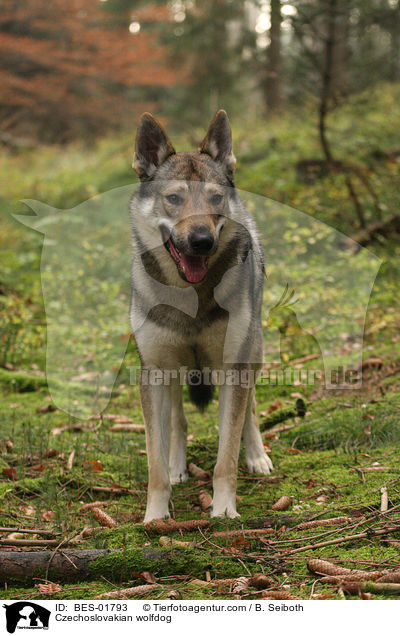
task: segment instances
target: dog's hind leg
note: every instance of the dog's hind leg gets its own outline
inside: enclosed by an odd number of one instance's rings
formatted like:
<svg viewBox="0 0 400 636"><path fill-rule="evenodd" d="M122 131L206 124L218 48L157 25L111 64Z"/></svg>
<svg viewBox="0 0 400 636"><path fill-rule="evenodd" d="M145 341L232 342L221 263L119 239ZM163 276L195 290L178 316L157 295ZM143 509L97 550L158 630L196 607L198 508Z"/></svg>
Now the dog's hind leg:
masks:
<svg viewBox="0 0 400 636"><path fill-rule="evenodd" d="M247 467L250 473L269 474L273 467L272 463L265 451L257 421L256 411L255 391L253 387L249 392L248 400L243 431L243 439L245 446L245 454Z"/></svg>
<svg viewBox="0 0 400 636"><path fill-rule="evenodd" d="M168 505L171 489L168 466L171 405L171 387L166 385L154 386L140 384L142 406L146 429L146 445L149 471L147 505L144 521L148 522L153 519L169 517Z"/></svg>
<svg viewBox="0 0 400 636"><path fill-rule="evenodd" d="M227 516L231 518L239 516L236 510L236 488L239 450L245 416L248 397L248 389L244 387L230 386L225 384L220 387L219 397L220 405L220 421L218 454L213 479L213 487L214 491L211 516Z"/></svg>
<svg viewBox="0 0 400 636"><path fill-rule="evenodd" d="M182 387L177 380L171 387L171 423L169 460L169 467L171 484L175 484L183 482L187 480L188 476L186 468L187 429L187 421L183 410L182 393Z"/></svg>

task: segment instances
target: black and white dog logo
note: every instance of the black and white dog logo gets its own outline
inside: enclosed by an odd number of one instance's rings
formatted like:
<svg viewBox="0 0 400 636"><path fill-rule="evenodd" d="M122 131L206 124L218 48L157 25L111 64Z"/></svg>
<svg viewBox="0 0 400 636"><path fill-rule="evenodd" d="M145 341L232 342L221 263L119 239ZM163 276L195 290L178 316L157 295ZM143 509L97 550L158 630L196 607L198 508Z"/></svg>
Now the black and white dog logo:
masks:
<svg viewBox="0 0 400 636"><path fill-rule="evenodd" d="M16 629L48 629L50 616L51 612L47 609L35 603L27 601L21 601L7 605L3 605L6 611L6 626L8 633L13 634Z"/></svg>

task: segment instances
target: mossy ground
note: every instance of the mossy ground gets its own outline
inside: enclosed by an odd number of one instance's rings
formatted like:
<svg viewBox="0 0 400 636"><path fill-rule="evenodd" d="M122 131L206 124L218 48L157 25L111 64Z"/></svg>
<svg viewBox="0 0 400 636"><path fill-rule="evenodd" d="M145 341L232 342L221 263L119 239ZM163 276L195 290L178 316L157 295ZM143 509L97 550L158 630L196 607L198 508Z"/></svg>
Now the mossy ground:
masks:
<svg viewBox="0 0 400 636"><path fill-rule="evenodd" d="M353 518L352 528L369 513L369 520L361 528L372 528L379 522L380 488L387 485L390 507L400 505L400 378L399 245L393 241L373 248L383 261L370 301L365 328L364 357L380 357L383 368L367 370L361 390L325 391L319 386L260 386L257 391L258 411L263 414L278 398L284 407L293 406L300 391L307 400L307 415L286 432L264 434L275 468L272 479L247 474L242 451L239 462L238 501L239 520L215 520L206 533L183 533L180 540L196 540L196 548L160 548L157 537L145 531L141 522L145 510L147 473L144 434L111 432L112 421L97 422L95 427L67 428L55 435L53 430L74 425L76 420L62 411L37 412L41 407L51 404L44 379L46 328L39 274L41 238L13 222L9 212L19 210L18 199L27 196L41 199L61 208L73 206L88 196L132 181L126 140L105 140L93 148L41 149L32 163L30 155L1 157L1 167L5 182L2 218L0 272L0 366L13 366L16 374L0 368L0 526L48 529L71 537L86 525L98 526L91 513L81 513L82 502L105 500L112 503L105 509L117 523L117 528L105 529L81 542L82 547L121 549L92 568L93 581L62 585L62 591L51 598L91 598L118 587L144 583L138 574L146 571L178 591L183 599L233 598L227 588L199 586L192 579L229 578L264 571L278 585L289 585L291 593L306 599L314 592L339 596L335 588L317 583L306 567L309 556L321 557L349 567L370 569L400 566L399 548L371 535L367 538L290 555L287 548L351 533L351 529L319 528L307 531L294 531L293 526L304 519L345 515ZM351 231L351 210L340 176L333 174L311 185L299 184L295 177L295 161L317 152L312 117L302 116L301 122L294 117L277 125L273 144L261 124L234 131L237 144L239 187L264 194L320 217L345 231ZM352 105L365 136L347 134L354 123L347 108L336 114L335 133L345 139L344 151L363 162L373 148L387 149L398 132L398 87L382 90L367 113L362 105ZM188 460L212 472L217 450L217 400L201 415L189 402L186 408L189 423ZM139 364L131 341L115 394L106 413L128 415L136 425L142 423L138 388L127 383L127 367ZM177 520L207 517L200 509L198 494L204 488L211 493L211 483L200 485L191 477L187 483L173 487L171 510ZM255 526L267 517L277 531L266 537L267 543L252 538L238 553L230 540L210 538L211 531ZM398 166L389 162L373 171L372 177L387 210L398 204ZM287 329L281 344L288 360L313 352L313 344L295 327ZM33 579L23 587L10 585L0 591L2 598L42 598ZM137 493L105 494L92 489L117 483ZM278 513L270 507L283 494L291 497L291 509ZM157 550L163 558L143 557L143 548ZM36 382L19 375L20 370L38 375ZM386 471L362 471L375 465L386 466ZM67 460L73 450L75 455L71 470L67 469ZM393 117L380 117L389 103ZM156 592L152 597L164 597L168 592ZM58 452L49 458L47 450L54 449ZM365 199L367 218L371 212ZM317 360L303 365L312 368ZM399 517L394 510L391 521Z"/></svg>

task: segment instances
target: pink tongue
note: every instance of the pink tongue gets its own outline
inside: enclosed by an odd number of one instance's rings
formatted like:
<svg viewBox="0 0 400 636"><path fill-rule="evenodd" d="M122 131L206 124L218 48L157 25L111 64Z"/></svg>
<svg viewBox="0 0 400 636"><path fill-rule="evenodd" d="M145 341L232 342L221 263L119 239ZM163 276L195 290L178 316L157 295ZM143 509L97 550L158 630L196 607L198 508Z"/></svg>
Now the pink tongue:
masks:
<svg viewBox="0 0 400 636"><path fill-rule="evenodd" d="M180 265L181 269L185 268L185 275L187 280L192 283L196 283L201 281L204 277L206 273L207 269L207 260L205 256L189 256L181 253Z"/></svg>

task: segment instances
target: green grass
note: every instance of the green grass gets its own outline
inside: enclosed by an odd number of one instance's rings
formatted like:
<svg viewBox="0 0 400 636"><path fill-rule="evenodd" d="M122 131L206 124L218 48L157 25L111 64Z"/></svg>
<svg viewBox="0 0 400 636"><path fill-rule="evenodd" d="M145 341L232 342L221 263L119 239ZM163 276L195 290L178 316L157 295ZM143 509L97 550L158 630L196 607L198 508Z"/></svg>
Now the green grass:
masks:
<svg viewBox="0 0 400 636"><path fill-rule="evenodd" d="M157 536L146 533L141 522L145 510L147 471L144 434L111 433L112 422L105 420L74 430L77 420L63 411L37 412L50 402L45 378L46 326L40 278L41 236L17 223L10 214L25 211L19 200L30 197L60 208L70 208L94 194L135 181L130 168L131 144L123 137L102 140L89 149L77 143L67 148L45 147L15 155L2 154L0 164L4 185L0 219L0 498L0 526L46 528L70 537L87 525L99 525L90 513L81 513L82 502L104 499L113 503L105 509L115 520L118 527L105 530L82 541L82 547L121 549L92 568L92 581L67 584L53 598L92 598L115 587L143 582L136 573L151 571L159 581L168 576L168 585L179 590L182 598L233 598L227 588L200 587L190 579L229 578L260 571L272 576L276 584L289 584L291 593L309 599L315 578L306 569L310 554L352 567L400 567L399 549L376 537L327 547L293 556L286 555L253 538L241 554L231 550L231 540L212 539L212 544L196 532L196 547L190 549L160 548ZM373 289L366 320L363 356L382 358L383 368L367 373L361 390L325 391L318 385L258 386L258 410L262 415L278 398L283 408L293 406L299 391L306 397L308 413L302 420L287 420L295 426L278 434L264 433L275 466L274 479L250 477L246 472L243 451L240 455L238 485L240 521L213 520L212 530L250 527L267 518L278 531L271 540L297 539L298 543L325 530L295 532L292 525L314 516L348 515L353 518L380 510L380 487L387 485L391 507L400 504L399 442L400 376L400 319L398 289L400 246L394 241L372 247L383 263ZM309 108L275 120L234 127L238 187L289 204L349 234L358 227L340 175L332 175L306 186L296 180L296 161L320 156L314 117ZM399 86L382 86L368 102L361 98L335 112L330 119L330 135L338 154L366 167L381 199L383 215L394 213L400 202L398 190L399 165L388 162L374 163L371 152L395 147L399 128ZM217 450L217 400L202 415L189 403L186 409L189 422L188 460L212 472ZM139 365L134 343L130 342L107 413L127 415L137 424L143 423L137 386L129 384L129 367ZM284 312L272 317L272 325L281 332L281 361L284 366L294 358L319 351L314 339ZM186 483L172 488L173 509L177 520L200 518L199 492L203 487L211 492L211 484L199 485L192 478ZM32 580L0 591L4 598L43 598ZM115 496L93 491L94 486L109 486L114 483L136 490L136 494ZM291 496L290 510L276 513L270 507L282 495ZM119 248L108 244L104 258L114 262ZM368 219L372 219L373 209L366 193L361 194ZM318 583L314 592L338 594L333 588ZM362 471L377 462L388 471ZM320 273L309 264L308 275L317 282ZM144 549L156 550L162 557L153 559L143 553ZM315 282L316 298L326 293L322 283ZM177 138L178 150L187 147L185 137ZM319 360L313 360L302 368L318 368ZM371 529L378 521L373 515L365 524ZM72 469L67 470L67 459L75 451ZM99 462L102 470L94 473L92 461ZM185 532L180 539L191 541L194 535ZM340 528L333 537L347 532ZM346 351L337 361L346 361Z"/></svg>

